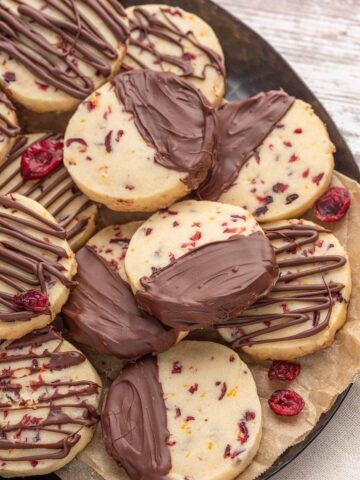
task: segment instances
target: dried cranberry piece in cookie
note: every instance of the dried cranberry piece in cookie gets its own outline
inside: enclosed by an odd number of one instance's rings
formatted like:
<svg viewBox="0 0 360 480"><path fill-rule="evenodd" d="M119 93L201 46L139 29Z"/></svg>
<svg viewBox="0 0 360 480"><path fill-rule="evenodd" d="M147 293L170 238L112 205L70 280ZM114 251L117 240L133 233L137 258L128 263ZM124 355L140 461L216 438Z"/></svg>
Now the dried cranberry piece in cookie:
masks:
<svg viewBox="0 0 360 480"><path fill-rule="evenodd" d="M345 214L350 206L351 200L348 190L342 187L332 187L316 202L315 207L316 217L320 220L324 222L334 222L340 220Z"/></svg>
<svg viewBox="0 0 360 480"><path fill-rule="evenodd" d="M34 290L29 290L24 292L14 295L13 299L13 303L19 307L21 307L28 311L37 312L45 312L48 308L49 304L49 300L48 296L40 291Z"/></svg>
<svg viewBox="0 0 360 480"><path fill-rule="evenodd" d="M305 403L303 399L299 394L294 391L290 390L276 390L272 395L268 401L269 405L271 409L276 415L283 416L294 416L299 414L303 410Z"/></svg>
<svg viewBox="0 0 360 480"><path fill-rule="evenodd" d="M23 178L27 180L43 178L45 177L57 168L63 163L63 140L45 139L31 145L23 154L21 160L21 173Z"/></svg>
<svg viewBox="0 0 360 480"><path fill-rule="evenodd" d="M277 360L272 362L272 364L268 372L268 376L270 380L274 380L291 381L293 380L300 374L301 368L300 364L284 361L279 361Z"/></svg>

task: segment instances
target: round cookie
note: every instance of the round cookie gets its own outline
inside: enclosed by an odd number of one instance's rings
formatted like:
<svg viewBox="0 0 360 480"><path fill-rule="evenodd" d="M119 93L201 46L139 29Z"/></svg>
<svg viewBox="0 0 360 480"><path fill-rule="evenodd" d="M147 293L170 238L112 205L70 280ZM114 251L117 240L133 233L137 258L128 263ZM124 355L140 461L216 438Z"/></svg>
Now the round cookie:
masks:
<svg viewBox="0 0 360 480"><path fill-rule="evenodd" d="M73 251L81 247L95 231L98 212L97 206L78 190L61 161L57 167L42 178L30 179L23 176L22 161L22 156L31 150L34 164L42 163L50 159L46 156L55 157L53 152L63 148L63 141L61 135L54 133L32 134L19 137L5 162L0 168L0 194L7 194L15 191L37 201L47 209L67 232L67 239Z"/></svg>
<svg viewBox="0 0 360 480"><path fill-rule="evenodd" d="M183 77L201 91L214 107L220 105L225 92L225 74L224 55L220 44L212 28L197 16L178 7L174 8L164 5L155 4L130 7L126 9L128 15L131 34L128 51L121 68L126 70L130 69L147 68L151 70L171 72Z"/></svg>
<svg viewBox="0 0 360 480"><path fill-rule="evenodd" d="M15 142L15 138L20 132L20 128L19 128L16 114L15 109L11 102L4 93L0 91L0 165L2 164Z"/></svg>
<svg viewBox="0 0 360 480"><path fill-rule="evenodd" d="M143 221L134 221L129 223L120 225L110 225L101 230L90 239L87 244L92 250L105 259L112 269L120 275L123 280L127 282L127 278L124 263L126 254L130 240L138 228L142 225Z"/></svg>
<svg viewBox="0 0 360 480"><path fill-rule="evenodd" d="M220 332L227 341L232 342L233 349L241 347L247 354L261 360L269 359L288 360L310 354L333 343L336 332L344 325L351 289L351 272L346 252L334 235L311 222L303 220L287 220L265 225L265 232L277 252L277 261L280 268L280 278L271 293L254 304L235 321L232 328L220 329Z"/></svg>
<svg viewBox="0 0 360 480"><path fill-rule="evenodd" d="M149 478L212 480L232 480L245 469L257 452L261 436L262 413L255 383L249 369L233 351L221 345L209 342L184 341L156 357L148 357L126 367L112 384L103 408L101 421L104 441L108 452L127 472L130 479Z"/></svg>
<svg viewBox="0 0 360 480"><path fill-rule="evenodd" d="M97 410L101 389L101 380L92 366L83 354L62 338L61 334L49 326L33 332L22 338L11 342L3 342L0 347L0 361L2 372L2 380L0 418L1 439L0 444L0 473L2 478L47 474L59 469L72 460L91 441L98 418Z"/></svg>
<svg viewBox="0 0 360 480"><path fill-rule="evenodd" d="M135 359L148 354L155 354L167 350L187 334L164 327L156 318L149 315L139 309L132 292L128 285L124 265L124 261L130 238L142 222L133 222L129 224L109 226L97 233L76 255L78 270L75 280L77 285L70 294L69 300L63 309L62 314L71 336L78 342L91 347L98 352L109 354L124 359Z"/></svg>
<svg viewBox="0 0 360 480"><path fill-rule="evenodd" d="M28 0L19 4L16 0L2 0L0 10L0 32L3 39L0 46L0 85L13 100L30 110L38 112L71 111L86 97L118 71L126 51L129 35L128 24L126 14L119 2L112 0L82 0L74 2L48 2L45 7L42 0Z"/></svg>
<svg viewBox="0 0 360 480"><path fill-rule="evenodd" d="M137 70L119 75L112 82L102 87L81 104L69 124L66 132L64 162L76 184L89 198L102 203L112 210L121 211L153 211L171 204L197 187L205 178L213 162L214 128L213 111L194 87L173 74Z"/></svg>
<svg viewBox="0 0 360 480"><path fill-rule="evenodd" d="M76 272L76 263L74 255L65 239L67 233L54 220L50 213L35 201L18 194L11 194L6 196L0 195L0 339L7 339L19 338L37 328L41 328L51 322L60 311L68 296L70 286L74 286L71 279Z"/></svg>
<svg viewBox="0 0 360 480"><path fill-rule="evenodd" d="M222 321L228 321L250 305L260 296L266 294L272 287L277 278L278 271L273 250L270 243L251 214L239 207L213 202L199 202L191 200L172 205L169 209L161 210L148 219L136 232L130 242L125 259L125 269L139 306L158 318L165 324L178 329L187 330L206 326Z"/></svg>
<svg viewBox="0 0 360 480"><path fill-rule="evenodd" d="M333 152L335 148L331 142L325 127L309 104L289 96L284 92L271 91L240 101L227 103L218 111L219 131L218 162L209 178L201 187L199 193L200 198L238 205L250 211L260 223L299 216L311 207L318 198L327 190L332 177L334 166Z"/></svg>

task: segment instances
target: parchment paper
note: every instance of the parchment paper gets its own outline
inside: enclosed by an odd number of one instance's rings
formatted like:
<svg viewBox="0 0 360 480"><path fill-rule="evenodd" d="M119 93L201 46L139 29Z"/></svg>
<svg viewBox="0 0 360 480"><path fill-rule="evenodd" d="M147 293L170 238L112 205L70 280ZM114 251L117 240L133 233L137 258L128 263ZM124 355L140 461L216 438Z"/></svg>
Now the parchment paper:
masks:
<svg viewBox="0 0 360 480"><path fill-rule="evenodd" d="M357 315L360 310L360 214L360 185L347 177L337 173L334 179L335 184L342 183L351 192L352 204L348 213L340 222L326 225L338 238L349 254L352 272L353 289L346 324L338 333L332 346L319 352L300 359L302 369L301 374L290 386L304 397L306 407L299 416L291 418L277 417L268 407L267 400L275 389L284 388L284 383L268 380L267 373L270 362L256 363L242 353L241 356L251 369L255 379L262 405L264 422L262 442L253 463L239 476L237 480L253 480L270 467L287 448L303 440L317 423L320 416L330 408L338 396L354 379L360 368L360 321ZM99 426L92 442L74 461L57 473L63 480L116 480L128 480L128 476L107 454L101 439L100 427ZM109 356L99 355L81 347L102 376L105 392L122 367L123 362ZM219 340L215 333L202 334L202 338ZM305 217L319 223L310 213Z"/></svg>

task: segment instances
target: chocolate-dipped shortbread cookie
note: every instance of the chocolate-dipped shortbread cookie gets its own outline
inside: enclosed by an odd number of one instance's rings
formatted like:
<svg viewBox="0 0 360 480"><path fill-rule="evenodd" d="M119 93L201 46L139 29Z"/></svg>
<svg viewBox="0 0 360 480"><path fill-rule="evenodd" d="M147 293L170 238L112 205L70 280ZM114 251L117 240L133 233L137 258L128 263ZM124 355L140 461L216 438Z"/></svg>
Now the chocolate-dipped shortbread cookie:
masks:
<svg viewBox="0 0 360 480"><path fill-rule="evenodd" d="M97 216L97 206L78 190L63 164L63 140L61 135L52 133L34 134L18 137L16 142L6 161L0 168L0 194L7 194L14 191L40 202L55 218L60 225L65 229L70 246L75 251L82 246L95 231Z"/></svg>
<svg viewBox="0 0 360 480"><path fill-rule="evenodd" d="M109 226L96 234L77 254L78 272L75 278L77 285L70 295L69 299L62 312L67 327L72 338L78 342L89 346L99 352L114 355L119 358L132 359L148 354L154 354L162 352L168 349L184 336L184 333L164 327L157 319L140 310L137 305L132 292L128 284L124 268L124 261L129 242L133 234L142 222L133 222L129 224Z"/></svg>
<svg viewBox="0 0 360 480"><path fill-rule="evenodd" d="M214 106L220 105L225 92L225 76L224 55L220 44L212 28L197 16L178 7L174 8L164 5L155 4L130 7L126 9L128 15L131 34L128 51L121 68L125 70L144 68L157 71L171 72L181 76L198 88Z"/></svg>
<svg viewBox="0 0 360 480"><path fill-rule="evenodd" d="M82 103L68 125L65 138L65 165L76 184L88 197L118 211L153 211L171 204L199 186L206 176L213 163L214 129L213 111L199 91L175 74L136 70L119 75L111 82L102 87Z"/></svg>
<svg viewBox="0 0 360 480"><path fill-rule="evenodd" d="M199 198L207 200L214 200L241 206L247 209L261 222L265 222L298 216L310 208L328 187L332 177L334 165L333 153L334 149L324 125L314 112L309 104L288 95L282 91L269 91L244 100L226 103L217 111L218 131L217 162L213 170L199 190Z"/></svg>
<svg viewBox="0 0 360 480"><path fill-rule="evenodd" d="M75 258L66 240L66 232L38 202L18 194L11 194L6 196L0 194L0 339L7 339L19 338L37 328L43 327L53 320L67 299L70 287L73 286L71 279L76 272L76 263Z"/></svg>
<svg viewBox="0 0 360 480"><path fill-rule="evenodd" d="M139 305L148 312L160 319L163 323L180 330L187 330L204 327L222 321L227 322L253 303L259 297L269 292L277 278L278 271L273 250L270 243L251 214L239 207L213 202L199 202L190 200L176 204L155 214L138 229L131 240L125 259L126 272Z"/></svg>
<svg viewBox="0 0 360 480"><path fill-rule="evenodd" d="M0 474L2 478L48 474L60 468L72 460L91 441L98 418L97 410L101 389L101 380L94 369L83 354L62 338L61 334L49 326L33 332L17 340L0 344L1 387L0 394Z"/></svg>
<svg viewBox="0 0 360 480"><path fill-rule="evenodd" d="M241 348L250 355L259 359L291 359L312 353L333 343L336 332L344 325L351 289L351 274L347 254L335 236L328 231L308 221L302 220L288 220L265 225L264 230L275 249L280 272L279 280L270 294L256 302L235 321L231 323L233 328L219 329L225 339L231 342L234 348Z"/></svg>
<svg viewBox="0 0 360 480"><path fill-rule="evenodd" d="M127 16L118 0L28 0L24 2L16 0L2 0L0 8L0 86L17 102L29 110L37 112L72 111L84 99L118 71L126 51L129 35Z"/></svg>
<svg viewBox="0 0 360 480"><path fill-rule="evenodd" d="M127 472L131 479L161 479L232 480L247 467L256 453L260 443L262 414L254 380L249 369L233 351L221 345L209 342L184 341L156 357L147 357L125 368L111 386L102 413L102 428L104 441L108 452Z"/></svg>
<svg viewBox="0 0 360 480"><path fill-rule="evenodd" d="M0 165L2 164L6 157L9 152L13 146L20 131L14 106L4 93L0 91Z"/></svg>

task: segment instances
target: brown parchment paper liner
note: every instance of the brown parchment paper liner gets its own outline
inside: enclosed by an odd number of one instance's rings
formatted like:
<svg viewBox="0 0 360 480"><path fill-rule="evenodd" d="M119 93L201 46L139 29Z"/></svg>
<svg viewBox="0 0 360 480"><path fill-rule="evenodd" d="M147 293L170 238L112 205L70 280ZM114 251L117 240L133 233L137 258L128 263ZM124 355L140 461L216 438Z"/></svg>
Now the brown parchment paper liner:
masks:
<svg viewBox="0 0 360 480"><path fill-rule="evenodd" d="M338 333L332 346L326 349L299 360L302 367L301 375L290 386L304 397L306 407L298 417L288 418L278 417L272 413L267 404L267 400L273 391L279 388L284 388L284 383L268 380L267 373L269 362L257 363L245 355L240 355L249 366L254 376L263 408L263 436L259 450L252 464L239 476L237 480L253 480L270 467L287 448L303 440L316 424L322 414L330 408L338 396L354 379L360 368L360 320L357 315L360 314L360 249L359 245L360 231L360 185L347 177L337 173L334 179L335 184L342 183L351 192L352 202L350 210L340 222L326 225L339 239L349 254L352 271L353 288L346 325ZM128 480L126 473L107 455L101 439L100 427L98 427L92 442L78 457L75 461L56 473L64 480L87 480L91 477L95 480ZM102 376L105 392L120 370L123 362L108 356L95 354L87 349L82 348ZM214 339L214 333L202 334L202 338ZM306 217L317 222L310 212Z"/></svg>

